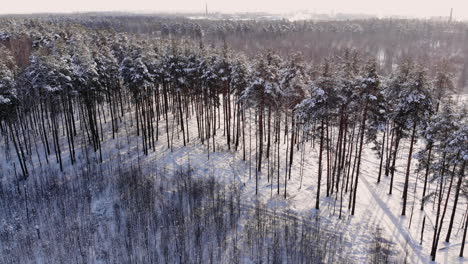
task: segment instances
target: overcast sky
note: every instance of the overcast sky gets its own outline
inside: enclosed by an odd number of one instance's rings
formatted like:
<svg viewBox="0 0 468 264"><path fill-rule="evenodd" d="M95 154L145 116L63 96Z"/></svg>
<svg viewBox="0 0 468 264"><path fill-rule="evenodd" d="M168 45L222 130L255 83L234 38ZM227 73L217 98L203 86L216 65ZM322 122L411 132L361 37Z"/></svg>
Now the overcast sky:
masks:
<svg viewBox="0 0 468 264"><path fill-rule="evenodd" d="M279 13L304 10L321 13L341 12L375 14L380 16L395 15L424 17L437 16L448 16L451 7L454 7L454 17L460 19L468 19L468 0L280 0L175 0L2 0L0 7L0 13L6 14L11 13L69 12L104 11L160 12L171 12L175 11L182 12L190 11L203 12L207 2L209 11L234 12L252 12L261 11Z"/></svg>

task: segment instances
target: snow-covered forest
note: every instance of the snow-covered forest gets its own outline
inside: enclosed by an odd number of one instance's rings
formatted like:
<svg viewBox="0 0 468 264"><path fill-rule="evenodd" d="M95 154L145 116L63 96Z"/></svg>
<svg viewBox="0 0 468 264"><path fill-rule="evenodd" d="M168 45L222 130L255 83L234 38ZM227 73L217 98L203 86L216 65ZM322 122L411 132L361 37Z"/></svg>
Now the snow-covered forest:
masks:
<svg viewBox="0 0 468 264"><path fill-rule="evenodd" d="M190 19L179 16L107 14L0 16L0 263L429 263L465 263L468 221L468 121L466 104L468 87L468 23L425 20L377 19L334 21L240 20Z"/></svg>

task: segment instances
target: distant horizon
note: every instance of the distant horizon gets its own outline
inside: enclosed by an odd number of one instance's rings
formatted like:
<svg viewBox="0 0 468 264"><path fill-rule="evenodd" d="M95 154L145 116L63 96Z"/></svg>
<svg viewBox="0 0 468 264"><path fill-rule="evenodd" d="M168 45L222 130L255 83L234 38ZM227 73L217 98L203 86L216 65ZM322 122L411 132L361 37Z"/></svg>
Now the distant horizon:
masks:
<svg viewBox="0 0 468 264"><path fill-rule="evenodd" d="M328 12L308 11L304 10L304 11L273 12L265 11L236 11L230 12L213 10L209 12L209 14L226 15L252 15L257 14L274 15L288 19L287 15L300 14L305 14L321 16L325 15L331 18L336 18L340 15L349 16L356 16L356 19L365 19L366 16L370 18L385 19L391 18L400 19L426 19L449 18L450 15L418 16L392 14L380 15L371 13L357 12L334 12L326 13ZM0 13L0 17L13 16L11 17L20 16L25 16L58 15L75 15L98 14L106 15L107 14L136 15L189 15L193 14L200 15L204 15L207 13L200 11L182 11L184 10L176 11L150 11L115 10L111 11L56 11L42 12L20 13ZM468 17L458 18L453 15L453 20L463 22L468 21ZM304 18L295 20L307 20L314 19L314 17ZM361 18L358 16L364 16Z"/></svg>
<svg viewBox="0 0 468 264"><path fill-rule="evenodd" d="M458 20L468 20L468 1L464 0L395 0L391 2L384 0L331 0L325 1L303 0L290 0L286 2L258 0L238 0L234 2L227 0L174 0L170 1L154 0L115 1L105 0L98 1L88 0L75 1L67 0L44 0L39 3L31 0L18 0L3 5L0 11L0 15L19 15L52 14L95 13L104 13L108 12L153 14L164 13L172 14L182 13L205 13L205 6L208 5L208 11L212 13L234 14L239 13L261 13L278 14L299 13L304 12L318 14L351 14L370 15L378 17L432 18L437 17L449 17L451 8L453 8L453 19Z"/></svg>

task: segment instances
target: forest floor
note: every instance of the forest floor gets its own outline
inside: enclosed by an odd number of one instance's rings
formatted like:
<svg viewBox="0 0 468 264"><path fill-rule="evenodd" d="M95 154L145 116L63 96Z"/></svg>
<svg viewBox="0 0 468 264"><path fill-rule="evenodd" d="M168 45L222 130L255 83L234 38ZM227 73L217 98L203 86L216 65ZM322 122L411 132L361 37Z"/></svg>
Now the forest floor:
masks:
<svg viewBox="0 0 468 264"><path fill-rule="evenodd" d="M173 134L173 149L168 149L164 122L160 123L159 129L161 133L155 149L146 156L141 151L141 138L126 131L125 126L130 126L131 113L127 113L116 138L112 139L109 122L104 125L105 136L103 153L104 161L98 166L104 170L121 167L139 166L143 172L150 173L155 170L174 171L189 164L195 169L196 177L212 176L224 183L238 183L242 188L242 205L246 207L253 206L257 200L264 202L270 211L281 212L292 210L300 216L309 217L317 214L326 219L325 225L332 229L342 230L350 249L348 258L357 263L366 262L374 241L373 233L380 229L383 236L393 243L393 248L409 263L430 263L429 253L434 233L433 228L437 209L433 202L426 203L424 211L419 210L422 193L422 175L413 172L410 176L407 216L401 216L402 192L409 144L407 140L403 141L397 164L393 194L388 194L390 177L382 176L381 182L377 184L379 161L375 152L368 148L364 149L361 174L357 194L356 214L352 217L348 208L348 193L343 193L342 215L339 219L340 201L334 194L329 197L325 195L325 178L322 182L320 212L314 209L317 183L318 145L307 144L303 162L299 151L295 151L291 176L287 183L287 198L284 198L284 180L287 167L285 163L286 144L281 144L281 164L278 195L277 172L273 173L273 183L267 176L268 163L264 160L262 173L255 175L255 135L252 130L252 149L246 135L247 155L245 162L242 156L242 146L238 151L228 150L221 122L216 139L216 151L208 154L206 142L202 144L196 137L197 133L195 117L189 120L190 143L182 147L181 136L177 132ZM467 213L467 200L460 199L452 233L451 243L443 243L448 223L444 222L436 260L437 263L468 263L468 259L458 257L461 245L463 220ZM96 159L96 155L81 143L77 155L78 163L73 166L69 164L65 138L62 139L65 169L61 174L51 155L49 165L45 164L44 156L40 166L38 158L34 155L30 164L33 178L35 174L60 175L64 178L71 179L78 177L77 168L87 167L87 156ZM16 174L13 164L17 159L12 150L7 154L4 141L0 141L0 185L9 186L13 182ZM109 205L99 199L93 206L100 207ZM434 191L436 187L436 182L429 184L429 190ZM421 243L421 232L425 216L424 236ZM256 194L256 176L258 176L258 194ZM447 209L447 214L451 213L451 200ZM418 165L414 159L412 170ZM174 128L174 124L170 124L170 131ZM44 153L40 148L39 153Z"/></svg>

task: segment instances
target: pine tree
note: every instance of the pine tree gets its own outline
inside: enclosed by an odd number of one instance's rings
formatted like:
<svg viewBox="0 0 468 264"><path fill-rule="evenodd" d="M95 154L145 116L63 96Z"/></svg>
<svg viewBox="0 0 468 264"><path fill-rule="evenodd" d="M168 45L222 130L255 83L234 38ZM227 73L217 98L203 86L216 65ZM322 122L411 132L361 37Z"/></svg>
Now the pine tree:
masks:
<svg viewBox="0 0 468 264"><path fill-rule="evenodd" d="M356 198L358 187L360 168L362 153L363 145L365 140L364 136L366 132L366 123L369 116L377 116L381 114L379 107L382 96L380 92L380 82L379 77L377 74L377 66L374 60L369 61L364 70L363 76L358 79L358 90L356 91L358 95L357 101L361 103L363 109L360 111L362 112L360 133L361 133L360 137L356 173L354 187L353 191L352 208L351 215L354 215L355 212Z"/></svg>
<svg viewBox="0 0 468 264"><path fill-rule="evenodd" d="M296 106L305 98L305 88L307 82L305 72L305 67L302 60L302 54L298 53L290 56L289 60L280 72L280 83L281 95L280 99L282 100L281 105L286 113L291 119L291 142L289 146L289 161L288 168L286 175L289 175L289 180L291 177L291 173L293 162L294 144L298 135L296 135L295 115L294 111ZM267 157L269 157L270 141L270 129L268 129ZM271 106L268 109L268 127L270 127ZM285 192L284 197L286 198L287 177L285 175Z"/></svg>
<svg viewBox="0 0 468 264"><path fill-rule="evenodd" d="M451 102L443 105L442 111L432 116L426 123L422 134L426 140L431 142L431 145L427 144L425 149L417 155L425 163L425 157L424 152L428 152L429 146L434 153L435 160L430 163L433 179L439 181L439 188L436 218L435 223L435 227L431 252L432 259L434 260L440 235L442 228L454 176L453 173L457 171L457 166L460 166L460 155L465 151L458 147L452 148L449 147L455 139L451 137L460 128L460 115L454 112L451 108ZM448 190L444 208L442 210L443 192L443 184L450 177L449 192ZM435 194L431 194L427 197L423 197L423 201L434 195ZM463 175L462 168L459 175ZM462 143L464 139L462 135L462 142L457 143ZM423 168L427 165L423 164Z"/></svg>
<svg viewBox="0 0 468 264"><path fill-rule="evenodd" d="M320 200L320 193L322 176L323 152L325 141L324 137L325 131L325 123L329 117L333 104L336 99L335 86L336 88L336 80L333 76L328 61L325 61L321 75L314 81L308 87L309 96L296 106L295 111L298 122L300 122L306 131L313 133L313 136L319 138L320 142L318 169L318 174L317 191L315 208L319 210ZM314 124L318 123L320 124L318 131L314 129Z"/></svg>
<svg viewBox="0 0 468 264"><path fill-rule="evenodd" d="M23 147L18 136L18 132L15 124L18 118L17 111L20 101L18 100L14 73L15 65L10 53L4 47L0 46L0 117L0 121L4 121L8 124L11 136L24 179L30 175L27 167L25 154L23 150Z"/></svg>
<svg viewBox="0 0 468 264"><path fill-rule="evenodd" d="M242 94L240 100L244 103L246 107L253 107L256 109L258 116L258 128L259 132L258 137L259 146L258 150L257 171L260 172L263 158L263 133L264 129L263 124L263 120L265 108L269 106L272 107L278 106L279 99L281 96L281 91L278 84L278 80L279 76L278 71L280 60L278 56L270 52L266 52L256 60L249 85Z"/></svg>

